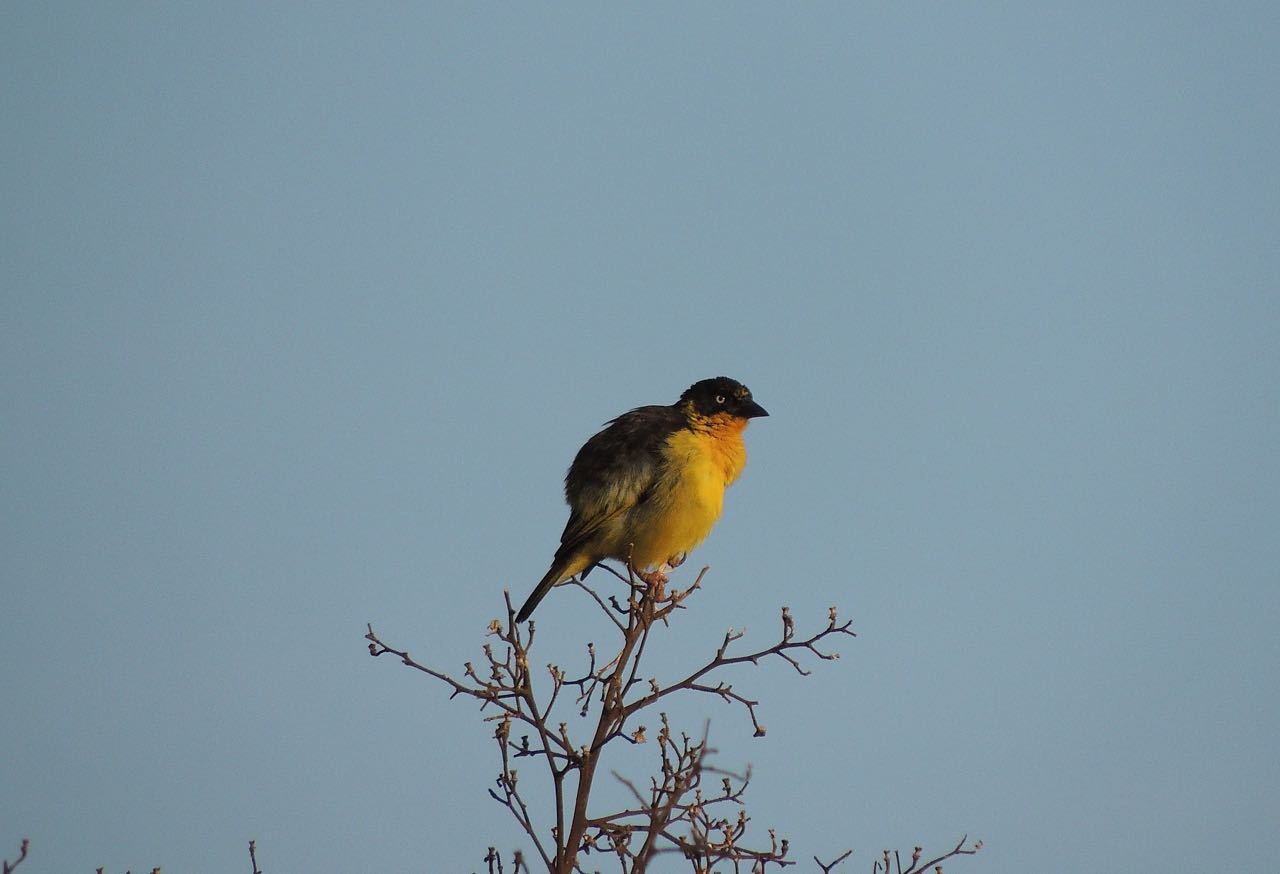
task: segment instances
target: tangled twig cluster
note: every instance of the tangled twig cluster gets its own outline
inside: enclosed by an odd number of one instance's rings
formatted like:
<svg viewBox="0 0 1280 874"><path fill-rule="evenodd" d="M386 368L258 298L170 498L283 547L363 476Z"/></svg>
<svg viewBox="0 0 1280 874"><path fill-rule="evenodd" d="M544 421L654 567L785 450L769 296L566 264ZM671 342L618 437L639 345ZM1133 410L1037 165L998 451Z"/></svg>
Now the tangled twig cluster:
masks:
<svg viewBox="0 0 1280 874"><path fill-rule="evenodd" d="M808 675L802 659L834 660L839 655L827 649L829 638L854 635L850 621L840 621L833 606L824 625L811 635L798 638L789 609L782 608L780 635L770 646L744 653L734 651L744 632L729 629L709 658L687 674L665 683L642 674L641 665L656 632L702 588L705 568L687 589L668 588L666 578L615 573L628 587L626 604L602 595L576 578L567 583L586 592L618 632L617 648L606 655L587 643L585 671L573 677L556 665L546 665L546 681L536 683L529 659L538 633L534 621L525 630L517 623L509 594L505 598L506 621L492 620L481 666L467 661L460 679L415 660L408 651L389 646L369 627L366 636L371 656L394 655L405 665L446 683L453 696L476 698L492 727L502 766L489 794L508 810L532 843L535 854L552 874L585 872L581 859L591 853L614 857L622 874L641 874L658 854L682 855L696 874L725 870L763 874L769 866L792 866L788 842L769 829L767 841L749 840L744 796L751 774L725 771L711 765L706 728L697 738L673 730L659 706L673 695L710 695L742 708L758 737L766 733L757 713L759 702L739 692L719 675L722 669L778 657L801 675ZM630 796L630 805L604 813L588 808L599 765L609 744L646 744L649 730L640 721L645 712L659 711L656 738L659 768L644 786L613 772ZM541 816L546 806L530 804L522 790L517 763L522 759L542 762L550 775L553 826L541 828L533 809ZM594 717L588 740L575 739L559 712L571 706L580 717ZM505 874L501 853L491 847L485 859L490 874ZM518 852L510 859L513 874L529 870L526 858ZM847 857L847 853L825 867L828 872Z"/></svg>

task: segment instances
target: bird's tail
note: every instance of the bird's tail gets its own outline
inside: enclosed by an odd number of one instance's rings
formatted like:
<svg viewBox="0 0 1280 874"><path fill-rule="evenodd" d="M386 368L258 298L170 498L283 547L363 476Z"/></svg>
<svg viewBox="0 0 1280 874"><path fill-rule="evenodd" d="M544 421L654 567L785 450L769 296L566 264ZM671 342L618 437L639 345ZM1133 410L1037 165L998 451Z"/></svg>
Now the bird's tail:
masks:
<svg viewBox="0 0 1280 874"><path fill-rule="evenodd" d="M516 621L521 622L527 620L539 603L556 584L573 573L566 573L568 562L561 560L555 560L547 573L537 585L517 614Z"/></svg>

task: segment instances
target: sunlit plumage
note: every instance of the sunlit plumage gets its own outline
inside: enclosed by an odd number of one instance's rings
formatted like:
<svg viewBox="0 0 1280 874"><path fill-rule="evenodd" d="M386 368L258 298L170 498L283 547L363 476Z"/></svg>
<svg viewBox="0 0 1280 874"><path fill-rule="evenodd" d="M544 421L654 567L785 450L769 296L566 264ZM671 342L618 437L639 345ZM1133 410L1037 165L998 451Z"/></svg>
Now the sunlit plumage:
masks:
<svg viewBox="0 0 1280 874"><path fill-rule="evenodd" d="M695 382L672 406L641 406L614 419L579 450L566 476L565 493L571 512L551 567L518 612L518 621L526 620L553 585L578 574L584 574L604 558L630 561L639 572L677 564L708 535L721 513L725 488L736 480L746 463L746 451L742 436L749 419L768 415L743 384L724 376Z"/></svg>

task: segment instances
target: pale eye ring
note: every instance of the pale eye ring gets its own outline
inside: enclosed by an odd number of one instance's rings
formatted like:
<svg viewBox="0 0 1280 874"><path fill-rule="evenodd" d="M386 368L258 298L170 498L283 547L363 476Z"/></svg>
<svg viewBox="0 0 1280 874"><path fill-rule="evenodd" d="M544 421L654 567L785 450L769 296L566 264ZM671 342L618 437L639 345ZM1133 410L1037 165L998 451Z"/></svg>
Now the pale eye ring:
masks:
<svg viewBox="0 0 1280 874"><path fill-rule="evenodd" d="M717 395L715 399L717 404L724 404L726 399L724 395Z"/></svg>

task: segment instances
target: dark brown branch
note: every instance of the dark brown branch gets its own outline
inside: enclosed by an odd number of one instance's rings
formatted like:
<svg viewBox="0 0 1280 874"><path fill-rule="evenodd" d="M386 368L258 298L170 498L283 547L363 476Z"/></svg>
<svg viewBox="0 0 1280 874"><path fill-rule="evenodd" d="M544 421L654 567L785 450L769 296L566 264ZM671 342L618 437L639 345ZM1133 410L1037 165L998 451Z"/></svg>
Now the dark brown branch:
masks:
<svg viewBox="0 0 1280 874"><path fill-rule="evenodd" d="M552 863L552 857L545 849L534 825L526 803L517 789L518 775L517 771L511 769L508 754L508 742L510 721L504 719L495 731L501 753L502 769L496 783L504 791L501 797L491 788L488 793L497 801L507 807L517 821L533 841L536 849L549 868Z"/></svg>
<svg viewBox="0 0 1280 874"><path fill-rule="evenodd" d="M745 711L758 737L766 733L757 716L758 702L711 675L719 669L779 658L804 677L811 673L804 663L808 656L827 661L840 657L826 647L827 638L837 635L855 636L851 621L839 622L835 608L829 610L827 626L798 639L790 609L782 608L780 637L770 646L740 654L730 654L745 633L729 629L708 661L676 682L663 686L655 679L642 680L641 664L689 598L701 590L706 567L685 590L669 587L665 573L623 574L608 566L607 571L628 585L624 604L613 594L606 598L576 578L562 584L586 591L619 633L618 650L609 658L588 642L586 671L574 680L554 664L545 665L550 686L535 685L530 654L536 641L537 623L517 624L509 593L505 594L506 618L490 622L483 662L466 663L458 678L416 661L408 652L385 645L369 625L366 636L371 656L393 655L405 665L445 683L452 697L466 696L478 701L485 720L493 722L502 768L488 794L507 810L532 842L550 874L584 873L587 853L604 853L614 857L623 874L642 874L657 854L681 854L698 873L720 870L754 874L792 865L788 842L769 829L767 843L749 840L744 796L752 775L720 770L709 763L706 728L698 740L672 732L664 712L655 739L660 766L643 784L613 773L632 796L626 806L604 814L587 812L605 747L614 742L648 743L645 726L628 725L638 714L676 692L714 696ZM540 832L519 784L519 772L511 766L522 759L546 763L554 796L554 827ZM588 743L573 740L569 725L555 713L564 700L584 718L596 709ZM916 874L953 856L974 853L962 842L955 849L922 867L918 850L906 872L876 865L877 874ZM501 855L491 848L485 859L491 874L504 874ZM848 852L829 863L815 862L825 874L850 857ZM513 872L528 872L523 855L512 856ZM720 779L718 790L703 786L713 776ZM519 725L529 730L515 738L511 731Z"/></svg>
<svg viewBox="0 0 1280 874"><path fill-rule="evenodd" d="M940 870L941 863L951 858L966 855L974 855L982 849L984 843L980 840L974 842L973 847L965 848L968 839L966 834L960 840L953 849L933 859L922 863L920 859L923 853L922 847L916 846L913 850L911 864L906 870L902 869L900 859L896 863L897 874L920 874L931 869ZM873 874L889 874L891 851L887 849L883 851L883 859L873 864ZM897 859L897 854L895 850L892 854Z"/></svg>
<svg viewBox="0 0 1280 874"><path fill-rule="evenodd" d="M596 591L582 582L577 576L571 578L562 585L572 585L586 592L597 604L600 608L603 614L613 623L620 632L625 632L625 627L615 614Z"/></svg>
<svg viewBox="0 0 1280 874"><path fill-rule="evenodd" d="M678 682L656 690L628 705L629 713L648 707L658 700L677 691L701 691L719 695L727 700L735 700L747 707L752 719L756 736L763 736L765 731L755 718L754 707L757 703L731 692L731 687L721 684L716 687L700 686L696 681L712 671L732 665L747 663L758 665L761 660L771 655L780 657L789 663L799 673L805 676L809 674L789 652L793 650L807 650L823 660L839 659L839 653L828 653L819 649L817 644L832 634L857 635L851 630L852 620L838 625L836 608L830 608L828 626L805 640L794 641L790 612L785 606L782 610L783 626L782 640L768 648L738 656L727 656L727 651L732 644L744 636L744 632L727 631L714 656L701 667Z"/></svg>
<svg viewBox="0 0 1280 874"><path fill-rule="evenodd" d="M25 838L21 840L20 849L20 853L12 863L7 860L3 860L3 874L10 874L27 858L30 844L29 839Z"/></svg>
<svg viewBox="0 0 1280 874"><path fill-rule="evenodd" d="M824 863L816 856L813 857L814 861L819 867L824 874L829 874L839 864L852 855L853 850L849 849L829 863Z"/></svg>

